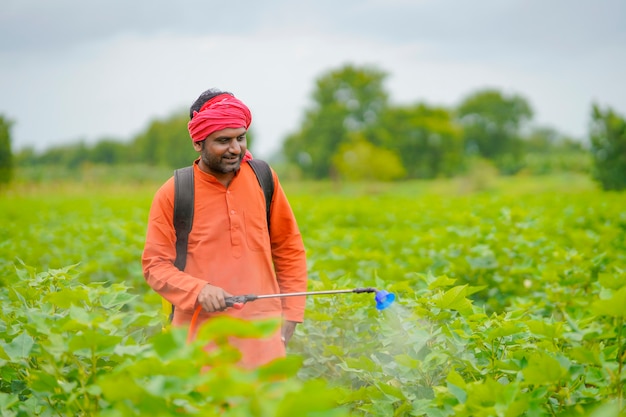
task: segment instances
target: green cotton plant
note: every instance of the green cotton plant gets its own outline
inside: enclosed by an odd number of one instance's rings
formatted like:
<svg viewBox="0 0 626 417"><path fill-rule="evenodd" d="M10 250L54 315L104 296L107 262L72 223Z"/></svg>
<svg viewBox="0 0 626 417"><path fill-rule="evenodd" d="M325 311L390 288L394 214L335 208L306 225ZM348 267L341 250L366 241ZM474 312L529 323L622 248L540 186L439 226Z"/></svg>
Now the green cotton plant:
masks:
<svg viewBox="0 0 626 417"><path fill-rule="evenodd" d="M602 296L592 304L592 311L601 318L604 332L596 338L599 342L592 351L591 360L593 364L599 365L609 379L608 394L617 396L619 409L623 408L624 389L626 382L626 308L626 275L622 271L619 287L609 288L616 282L608 283L605 279ZM587 353L583 351L579 353Z"/></svg>
<svg viewBox="0 0 626 417"><path fill-rule="evenodd" d="M163 416L184 414L189 415L229 415L233 416L272 415L280 416L303 415L315 411L322 411L335 416L345 415L341 409L334 410L337 401L334 393L326 389L323 382L316 380L302 382L293 380L293 376L301 363L297 357L286 358L254 371L245 371L233 365L239 354L227 348L209 353L203 350L207 334L212 334L210 339L218 342L234 334L243 337L256 337L268 334L276 329L276 323L258 322L253 324L227 318L214 321L201 329L199 338L191 344L186 343L187 332L184 328L175 329L156 336L153 341L154 351L125 361L108 374L97 380L103 396L110 404L101 416L116 416L120 411L125 415L146 415ZM304 392L308 393L305 401L292 401Z"/></svg>
<svg viewBox="0 0 626 417"><path fill-rule="evenodd" d="M12 286L1 290L2 307L0 314L0 416L114 416L227 415L238 416L261 415L290 416L320 412L333 416L344 416L346 411L337 406L336 393L327 389L323 380L301 381L293 378L300 365L299 357L289 357L252 371L245 371L235 365L240 355L225 343L228 336L261 337L274 332L278 323L274 321L245 322L232 319L213 320L201 328L196 341L188 344L186 327L162 329L164 322L160 309L147 306L138 295L130 293L124 284L81 283L75 266L38 273L31 267L19 267ZM209 343L216 343L217 349L207 352L202 348Z"/></svg>
<svg viewBox="0 0 626 417"><path fill-rule="evenodd" d="M9 278L14 275L15 267L24 264L34 266L39 270L60 269L71 264L80 265L80 279L95 282L126 282L134 291L142 279L140 259L146 230L146 221L152 194L133 188L129 191L118 190L111 191L109 187L98 186L87 192L78 190L50 189L33 191L34 196L28 193L12 195L0 201L0 213L5 221L0 231L0 285L11 285ZM91 190L99 190L97 195Z"/></svg>
<svg viewBox="0 0 626 417"><path fill-rule="evenodd" d="M412 289L409 281L395 284L384 288L399 295L399 300L385 311L375 310L373 300L366 296L352 296L348 299L318 298L310 301L307 320L300 331L306 340L299 349L306 349L305 356L310 356L312 360L306 360L300 373L304 377L314 375L323 376L343 392L344 400L354 411L368 415L409 415L416 401L434 397L433 388L444 381L447 374L446 354L433 348L436 341L441 339L441 333L427 321L416 318L406 307ZM332 283L349 288L353 282L348 276ZM384 283L379 279L375 279L376 288L383 288ZM454 303L453 297L444 298L442 302Z"/></svg>
<svg viewBox="0 0 626 417"><path fill-rule="evenodd" d="M585 416L602 407L606 410L623 410L624 361L623 310L623 290L605 288L602 297L590 302L596 311L588 311L584 318L545 317L541 315L544 305L525 304L525 309L512 308L510 312L488 313L470 299L485 288L457 285L457 280L446 276L416 274L411 281L393 283L385 287L399 295L396 303L383 312L375 311L359 298L344 302L314 299L308 311L313 311L301 331L306 339L308 357L299 374L322 376L343 393L343 404L350 407L354 415L427 416L519 416L523 415L552 416L556 415ZM351 284L352 278L344 277L334 285ZM620 284L610 281L614 288Z"/></svg>
<svg viewBox="0 0 626 417"><path fill-rule="evenodd" d="M7 194L0 204L4 222L0 238L0 415L173 415L177 413L238 415L323 414L422 416L482 415L573 416L624 414L624 296L626 259L626 193L601 193L576 177L544 178L538 183L529 177L496 178L486 192L470 193L457 181L409 182L401 184L292 184L289 194L307 250L310 291L374 286L397 294L397 301L384 311L376 310L372 293L308 297L305 320L290 343L286 360L249 374L231 366L237 355L225 347L208 355L185 341L185 328L164 329L159 296L151 290L142 277L140 258L150 200L156 186L110 188L103 194L56 187ZM237 327L232 321L206 329L216 337ZM257 334L271 324L259 323L241 331ZM210 362L214 365L208 373L195 372Z"/></svg>
<svg viewBox="0 0 626 417"><path fill-rule="evenodd" d="M161 320L157 311L145 309L141 312L130 313L123 310L138 297L127 292L127 287L122 284L106 285L95 283L89 286L79 283L73 267L37 272L33 268L24 266L17 269L12 285L2 291L3 308L0 317L0 360L2 364L0 391L5 400L11 402L17 400L11 407L5 407L2 414L14 412L30 415L46 415L53 413L67 415L91 415L101 408L100 391L96 382L98 376L110 372L120 359L120 355L115 351L142 342L150 332L157 328Z"/></svg>

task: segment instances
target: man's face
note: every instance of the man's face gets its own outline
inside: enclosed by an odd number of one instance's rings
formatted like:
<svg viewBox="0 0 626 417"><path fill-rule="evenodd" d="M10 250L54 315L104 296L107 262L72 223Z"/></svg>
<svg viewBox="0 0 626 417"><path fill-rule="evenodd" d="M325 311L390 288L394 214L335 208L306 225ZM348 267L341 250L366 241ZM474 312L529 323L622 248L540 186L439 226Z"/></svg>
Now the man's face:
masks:
<svg viewBox="0 0 626 417"><path fill-rule="evenodd" d="M198 142L194 143L194 149L199 152L201 157L200 168L210 173L219 178L227 174L232 174L238 170L247 149L246 134L246 129L242 127L240 128L229 128L217 131L208 136L203 142Z"/></svg>

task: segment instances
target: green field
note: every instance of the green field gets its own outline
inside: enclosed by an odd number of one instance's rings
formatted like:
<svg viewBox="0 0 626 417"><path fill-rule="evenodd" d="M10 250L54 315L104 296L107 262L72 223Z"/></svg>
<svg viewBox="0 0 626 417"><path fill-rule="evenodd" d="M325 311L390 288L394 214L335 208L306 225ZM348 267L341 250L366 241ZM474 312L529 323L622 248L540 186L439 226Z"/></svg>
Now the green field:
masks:
<svg viewBox="0 0 626 417"><path fill-rule="evenodd" d="M182 410L191 415L304 415L316 411L323 415L419 416L618 415L623 411L626 353L626 194L602 192L589 179L579 176L476 178L385 184L291 183L283 184L298 218L308 255L311 291L371 286L395 292L399 299L390 309L378 313L368 295L351 294L307 299L307 317L290 346L288 359L258 372L245 373L232 366L233 356L226 347L218 356L207 359L197 346L184 343L184 329L164 330L159 297L147 289L141 273L140 259L150 201L161 179L122 182L89 180L16 184L0 196L0 273L2 308L0 319L0 415L173 415ZM209 338L234 331L253 335L272 330L273 323L240 325L219 322L205 332ZM197 369L208 360L213 370L199 375Z"/></svg>

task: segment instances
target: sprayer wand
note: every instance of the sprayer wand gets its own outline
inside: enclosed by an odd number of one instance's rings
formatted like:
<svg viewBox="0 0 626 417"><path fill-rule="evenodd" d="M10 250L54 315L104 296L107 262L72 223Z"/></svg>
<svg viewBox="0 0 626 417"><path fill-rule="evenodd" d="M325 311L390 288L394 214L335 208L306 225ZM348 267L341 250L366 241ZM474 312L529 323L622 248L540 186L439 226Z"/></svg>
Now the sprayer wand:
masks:
<svg viewBox="0 0 626 417"><path fill-rule="evenodd" d="M376 310L382 310L390 306L395 299L395 295L384 290L380 290L370 287L360 288L338 290L314 291L310 292L300 292L276 294L258 295L251 294L227 297L225 299L227 307L232 307L238 309L242 309L247 302L251 302L259 299L288 297L301 296L328 295L348 293L375 293ZM200 313L203 307L198 306L193 315L190 324L190 329L188 335L188 342L192 341L192 331L195 327Z"/></svg>
<svg viewBox="0 0 626 417"><path fill-rule="evenodd" d="M271 298L276 298L300 296L329 295L347 293L376 293L377 308L380 309L386 308L395 299L395 295L387 292L388 291L380 291L371 287L364 288L359 288L340 290L332 290L320 291L304 292L284 293L278 294L256 295L252 294L228 297L225 298L226 305L229 307L242 308L245 303L260 299Z"/></svg>

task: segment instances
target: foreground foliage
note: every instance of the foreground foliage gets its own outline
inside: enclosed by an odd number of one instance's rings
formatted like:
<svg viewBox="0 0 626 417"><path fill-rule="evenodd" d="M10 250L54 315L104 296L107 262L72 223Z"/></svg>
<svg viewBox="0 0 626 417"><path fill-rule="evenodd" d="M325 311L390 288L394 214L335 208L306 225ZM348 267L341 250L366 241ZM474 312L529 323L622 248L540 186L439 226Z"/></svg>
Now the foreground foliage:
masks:
<svg viewBox="0 0 626 417"><path fill-rule="evenodd" d="M425 184L415 183L403 188L369 188L378 193L336 192L314 188L289 193L309 254L310 290L337 289L371 286L395 292L399 300L386 311L378 312L369 294L308 297L307 316L290 345L290 358L255 372L244 372L231 365L237 357L226 348L208 355L197 346L185 344L185 329L163 331L158 298L145 287L138 263L152 190L99 197L72 194L44 199L39 196L10 196L0 204L0 213L9 219L0 242L1 297L0 330L0 415L175 415L181 411L194 415L299 415L482 416L623 416L626 350L624 315L626 308L626 194L601 192L568 180L568 189L532 187L516 182L517 189L485 185L480 193L431 193ZM204 336L219 339L235 330L254 336L272 330L275 323L224 323L205 329ZM210 372L197 372L205 364L212 364Z"/></svg>
<svg viewBox="0 0 626 417"><path fill-rule="evenodd" d="M217 320L202 329L198 340L191 344L186 343L186 329L182 328L160 332L163 321L159 311L141 302L123 285L81 284L69 268L38 273L29 268L18 269L20 280L5 294L0 321L0 415L7 416L99 415L108 416L231 415L235 416L268 415L282 416L305 415L312 411L329 410L337 404L332 394L319 380L300 381L292 377L300 365L296 358L279 361L255 371L245 371L233 366L239 356L225 345L225 336L256 337L267 335L276 328L277 322L245 323L233 320ZM201 348L209 340L225 347L209 354ZM293 401L304 394L307 401ZM332 415L343 415L337 408ZM210 367L206 372L198 372L204 367Z"/></svg>

